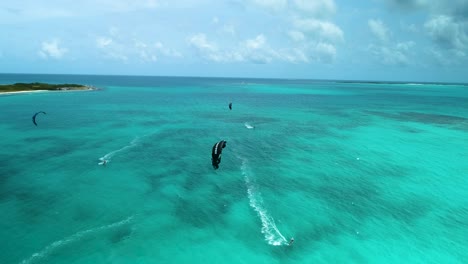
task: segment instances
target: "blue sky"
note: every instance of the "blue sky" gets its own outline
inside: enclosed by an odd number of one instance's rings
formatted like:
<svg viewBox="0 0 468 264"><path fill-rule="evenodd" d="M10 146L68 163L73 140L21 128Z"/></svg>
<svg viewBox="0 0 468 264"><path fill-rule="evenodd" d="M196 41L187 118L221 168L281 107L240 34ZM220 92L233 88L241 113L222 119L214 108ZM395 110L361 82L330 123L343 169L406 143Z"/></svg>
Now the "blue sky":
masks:
<svg viewBox="0 0 468 264"><path fill-rule="evenodd" d="M413 81L468 82L468 0L247 0L41 0L2 0L0 4L0 73L103 74L181 76L257 77L323 79Z"/></svg>

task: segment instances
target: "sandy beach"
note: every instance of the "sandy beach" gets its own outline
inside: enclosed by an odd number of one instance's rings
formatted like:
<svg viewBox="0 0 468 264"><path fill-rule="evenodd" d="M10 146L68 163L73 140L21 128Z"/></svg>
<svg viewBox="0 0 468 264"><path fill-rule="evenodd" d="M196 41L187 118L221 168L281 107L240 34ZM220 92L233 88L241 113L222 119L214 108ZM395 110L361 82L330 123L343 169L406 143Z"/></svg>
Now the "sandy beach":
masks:
<svg viewBox="0 0 468 264"><path fill-rule="evenodd" d="M79 89L61 90L36 90L24 91L20 91L6 92L0 91L0 95L8 95L21 94L29 93L48 92L68 92L83 91L87 91L96 90L96 88L89 86L87 86L87 89Z"/></svg>
<svg viewBox="0 0 468 264"><path fill-rule="evenodd" d="M36 90L32 91L22 91L6 92L1 92L0 90L0 95L9 95L16 94L31 93L44 92L48 92L48 90Z"/></svg>

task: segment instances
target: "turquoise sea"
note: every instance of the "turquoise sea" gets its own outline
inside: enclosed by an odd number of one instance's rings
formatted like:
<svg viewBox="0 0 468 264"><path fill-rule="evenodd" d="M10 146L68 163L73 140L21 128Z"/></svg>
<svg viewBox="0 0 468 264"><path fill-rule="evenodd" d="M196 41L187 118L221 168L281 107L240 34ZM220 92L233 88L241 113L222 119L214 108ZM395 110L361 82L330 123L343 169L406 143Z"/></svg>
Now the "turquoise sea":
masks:
<svg viewBox="0 0 468 264"><path fill-rule="evenodd" d="M0 263L371 263L468 263L468 86L459 84L394 83L251 79L56 75L24 75L2 74L0 83L28 82L77 83L92 85L100 89L93 91L32 93L0 96L0 249ZM227 140L219 170L211 167L211 147L222 139ZM38 111L47 112L37 116L37 128L30 118ZM99 164L103 158L109 160L105 166ZM291 236L295 242L288 246Z"/></svg>

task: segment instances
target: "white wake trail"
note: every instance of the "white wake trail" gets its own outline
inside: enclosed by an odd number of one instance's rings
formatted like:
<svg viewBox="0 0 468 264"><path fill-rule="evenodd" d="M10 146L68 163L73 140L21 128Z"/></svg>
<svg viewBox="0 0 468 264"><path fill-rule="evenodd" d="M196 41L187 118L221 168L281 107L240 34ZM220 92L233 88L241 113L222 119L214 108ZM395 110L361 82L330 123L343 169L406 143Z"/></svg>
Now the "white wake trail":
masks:
<svg viewBox="0 0 468 264"><path fill-rule="evenodd" d="M247 160L241 157L242 163L241 170L245 180L249 201L250 206L255 210L260 218L262 225L261 232L263 233L268 244L275 246L286 245L288 244L286 239L281 233L277 227L273 218L264 207L263 203L263 199L255 183L253 183L250 177L252 173L249 169L247 165Z"/></svg>
<svg viewBox="0 0 468 264"><path fill-rule="evenodd" d="M249 123L245 122L244 125L247 129L253 129L256 128Z"/></svg>
<svg viewBox="0 0 468 264"><path fill-rule="evenodd" d="M134 147L138 144L139 140L139 137L137 137L131 141L130 144L121 148L110 152L99 158L100 161L102 161L97 164L99 165L103 165L106 163L110 162L113 156L118 153L130 148Z"/></svg>
<svg viewBox="0 0 468 264"><path fill-rule="evenodd" d="M105 230L110 229L121 226L128 223L132 220L134 216L131 216L121 221L102 226L78 232L70 236L52 243L47 246L40 251L33 254L29 258L24 260L19 263L22 264L28 264L45 257L55 250L68 244L75 242L84 237L90 234L99 232Z"/></svg>

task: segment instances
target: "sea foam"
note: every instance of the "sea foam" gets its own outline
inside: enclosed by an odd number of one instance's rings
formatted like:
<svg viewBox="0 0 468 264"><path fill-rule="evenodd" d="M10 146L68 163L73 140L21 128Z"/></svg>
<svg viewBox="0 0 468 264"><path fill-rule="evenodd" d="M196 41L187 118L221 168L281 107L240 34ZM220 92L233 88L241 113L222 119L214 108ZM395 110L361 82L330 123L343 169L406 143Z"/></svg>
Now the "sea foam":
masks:
<svg viewBox="0 0 468 264"><path fill-rule="evenodd" d="M109 229L115 228L131 222L134 217L135 216L131 216L123 220L106 225L78 232L72 235L57 241L53 242L44 248L40 251L33 254L28 258L19 263L24 264L32 263L47 256L48 255L59 248L74 242L78 241L82 238L88 235Z"/></svg>
<svg viewBox="0 0 468 264"><path fill-rule="evenodd" d="M249 201L250 206L256 211L261 221L262 225L261 231L264 235L266 240L269 244L274 246L287 245L287 241L285 237L280 232L276 225L273 217L269 213L264 206L263 199L257 185L253 182L251 178L253 174L248 165L248 160L241 158L242 162L241 169L246 184Z"/></svg>
<svg viewBox="0 0 468 264"><path fill-rule="evenodd" d="M112 157L118 153L128 149L134 147L138 144L139 140L139 137L137 137L131 141L130 144L125 146L121 148L110 152L99 158L100 161L102 161L97 164L99 165L104 165L104 163L107 163L111 161Z"/></svg>
<svg viewBox="0 0 468 264"><path fill-rule="evenodd" d="M245 124L244 122L244 126L248 129L255 129L253 128L255 127L250 124L246 122Z"/></svg>

